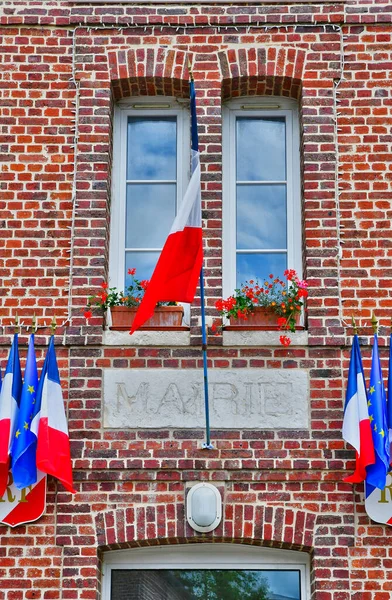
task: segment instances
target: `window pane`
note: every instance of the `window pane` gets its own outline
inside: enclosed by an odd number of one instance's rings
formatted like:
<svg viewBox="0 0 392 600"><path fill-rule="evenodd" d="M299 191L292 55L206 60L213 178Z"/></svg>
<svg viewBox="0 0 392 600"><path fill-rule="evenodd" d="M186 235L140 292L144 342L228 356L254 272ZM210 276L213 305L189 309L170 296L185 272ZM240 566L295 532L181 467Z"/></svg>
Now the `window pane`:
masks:
<svg viewBox="0 0 392 600"><path fill-rule="evenodd" d="M150 279L160 254L160 252L135 252L127 251L125 257L125 287L128 287L131 283L131 277L128 273L128 269L136 268L136 272L135 277L139 280Z"/></svg>
<svg viewBox="0 0 392 600"><path fill-rule="evenodd" d="M286 134L285 117L269 117L257 118L239 117L237 121L237 181L281 181L286 179Z"/></svg>
<svg viewBox="0 0 392 600"><path fill-rule="evenodd" d="M286 221L287 217L286 202L286 185L264 185L237 185L237 249L287 249L287 230Z"/></svg>
<svg viewBox="0 0 392 600"><path fill-rule="evenodd" d="M160 184L127 184L126 213L126 247L131 248L158 248L162 247L167 237L174 220L176 212L176 184Z"/></svg>
<svg viewBox="0 0 392 600"><path fill-rule="evenodd" d="M277 600L300 600L300 574L298 570L283 571L251 570L147 570L143 571L129 570L112 570L111 595L111 600Z"/></svg>
<svg viewBox="0 0 392 600"><path fill-rule="evenodd" d="M261 281L268 278L270 273L274 275L274 276L283 278L283 274L287 267L287 258L286 253L237 253L236 287L237 286L252 279Z"/></svg>
<svg viewBox="0 0 392 600"><path fill-rule="evenodd" d="M128 117L127 153L127 180L176 180L176 117Z"/></svg>

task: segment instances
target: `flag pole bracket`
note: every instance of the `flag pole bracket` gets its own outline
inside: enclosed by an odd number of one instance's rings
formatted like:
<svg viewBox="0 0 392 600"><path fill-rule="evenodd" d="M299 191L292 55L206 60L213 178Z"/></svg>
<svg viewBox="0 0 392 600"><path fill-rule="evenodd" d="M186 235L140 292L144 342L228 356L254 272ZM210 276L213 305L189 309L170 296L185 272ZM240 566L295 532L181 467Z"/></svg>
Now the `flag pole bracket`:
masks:
<svg viewBox="0 0 392 600"><path fill-rule="evenodd" d="M374 334L377 334L378 332L378 321L375 316L374 311L372 314L371 321Z"/></svg>
<svg viewBox="0 0 392 600"><path fill-rule="evenodd" d="M358 335L358 330L354 316L353 314L352 316L352 321L353 331L354 335Z"/></svg>
<svg viewBox="0 0 392 600"><path fill-rule="evenodd" d="M205 450L210 450L214 449L214 447L212 443L203 443L202 445L202 449Z"/></svg>
<svg viewBox="0 0 392 600"><path fill-rule="evenodd" d="M52 335L54 335L57 327L57 323L55 315L53 318L50 326L51 328Z"/></svg>

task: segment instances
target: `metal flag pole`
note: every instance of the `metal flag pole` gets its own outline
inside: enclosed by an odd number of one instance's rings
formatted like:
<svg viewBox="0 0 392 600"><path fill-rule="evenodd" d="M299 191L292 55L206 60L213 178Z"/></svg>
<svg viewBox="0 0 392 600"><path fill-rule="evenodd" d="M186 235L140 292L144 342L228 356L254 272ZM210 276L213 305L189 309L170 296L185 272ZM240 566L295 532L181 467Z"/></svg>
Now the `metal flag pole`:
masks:
<svg viewBox="0 0 392 600"><path fill-rule="evenodd" d="M208 384L207 342L205 311L204 275L203 267L202 265L200 273L200 296L201 310L202 332L202 347L203 361L204 383L205 414L206 432L206 440L203 444L203 449L213 449L213 445L211 444L210 433L209 405ZM191 115L192 133L192 151L198 152L198 138L196 112L196 106L194 84L194 80L190 60L188 60L188 68L190 80Z"/></svg>

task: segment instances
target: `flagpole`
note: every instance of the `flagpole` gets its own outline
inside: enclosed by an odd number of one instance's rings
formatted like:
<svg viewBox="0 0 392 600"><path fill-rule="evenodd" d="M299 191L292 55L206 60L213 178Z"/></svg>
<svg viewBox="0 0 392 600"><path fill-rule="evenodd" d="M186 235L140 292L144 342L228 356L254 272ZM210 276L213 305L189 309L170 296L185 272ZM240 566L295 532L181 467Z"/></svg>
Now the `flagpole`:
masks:
<svg viewBox="0 0 392 600"><path fill-rule="evenodd" d="M200 271L200 293L201 313L202 335L203 373L204 371L204 389L205 411L205 416L206 440L203 444L203 449L213 449L213 445L211 444L210 433L209 405L208 382L207 344L205 309L204 276L203 265ZM196 118L196 111L195 104L192 103L192 96L191 98L191 112L194 111L192 115L192 150L198 151L198 142ZM190 80L193 84L194 81L191 63L188 58L188 68Z"/></svg>
<svg viewBox="0 0 392 600"><path fill-rule="evenodd" d="M206 441L203 445L203 449L213 449L210 439L209 405L208 382L207 347L206 325L205 320L205 311L204 278L203 266L200 272L200 288L201 310L202 332L202 347L203 359L204 381L205 414L206 428Z"/></svg>

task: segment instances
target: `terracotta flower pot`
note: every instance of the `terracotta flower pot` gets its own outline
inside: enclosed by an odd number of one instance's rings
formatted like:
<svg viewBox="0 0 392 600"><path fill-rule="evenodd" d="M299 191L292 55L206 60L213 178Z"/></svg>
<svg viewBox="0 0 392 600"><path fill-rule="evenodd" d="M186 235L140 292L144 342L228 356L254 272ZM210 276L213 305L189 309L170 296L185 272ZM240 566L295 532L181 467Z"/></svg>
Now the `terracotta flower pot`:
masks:
<svg viewBox="0 0 392 600"><path fill-rule="evenodd" d="M280 330L277 321L279 317L273 309L268 307L255 307L254 312L248 315L247 319L243 319L230 317L230 327L240 328L241 327L249 329L255 328L269 330ZM296 322L299 322L300 315L299 312L296 316Z"/></svg>
<svg viewBox="0 0 392 600"><path fill-rule="evenodd" d="M156 329L179 328L182 326L182 322L184 310L182 306L162 306L160 307L156 307L153 316L147 320L141 329ZM137 311L137 307L115 306L110 308L112 321L111 330L129 330L133 323Z"/></svg>

